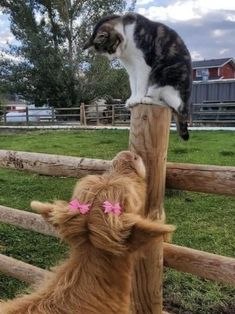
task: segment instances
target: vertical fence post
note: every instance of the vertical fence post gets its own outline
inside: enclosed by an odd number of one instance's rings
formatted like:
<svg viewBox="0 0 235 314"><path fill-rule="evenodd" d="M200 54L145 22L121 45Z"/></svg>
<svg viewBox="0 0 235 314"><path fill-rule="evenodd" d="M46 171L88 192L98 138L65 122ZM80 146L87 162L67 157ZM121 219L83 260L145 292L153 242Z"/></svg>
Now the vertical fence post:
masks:
<svg viewBox="0 0 235 314"><path fill-rule="evenodd" d="M115 123L115 108L113 103L112 105L112 125L116 124Z"/></svg>
<svg viewBox="0 0 235 314"><path fill-rule="evenodd" d="M81 103L80 110L80 121L81 125L86 125L87 123L86 124L86 119L85 104L83 103Z"/></svg>
<svg viewBox="0 0 235 314"><path fill-rule="evenodd" d="M84 107L84 103L81 103L80 106L80 124L83 125L84 123L84 112L83 114Z"/></svg>
<svg viewBox="0 0 235 314"><path fill-rule="evenodd" d="M3 107L3 114L4 122L5 126L7 122L7 116L6 115L7 113L6 106Z"/></svg>
<svg viewBox="0 0 235 314"><path fill-rule="evenodd" d="M54 124L55 120L55 109L56 108L52 107L52 124Z"/></svg>
<svg viewBox="0 0 235 314"><path fill-rule="evenodd" d="M29 123L29 117L28 108L26 105L26 125L30 124Z"/></svg>
<svg viewBox="0 0 235 314"><path fill-rule="evenodd" d="M100 125L99 113L99 109L97 101L95 105L96 106L97 120L97 125Z"/></svg>
<svg viewBox="0 0 235 314"><path fill-rule="evenodd" d="M152 219L161 220L165 220L164 203L166 168L167 155L171 117L171 111L167 108L158 106L142 105L138 105L132 109L129 144L130 150L134 151L143 157L147 170L147 198L144 216L149 215ZM160 239L157 243L146 249L145 254L145 258L141 258L137 261L134 273L132 299L133 313L140 314L162 314L162 308L163 260L163 239Z"/></svg>
<svg viewBox="0 0 235 314"><path fill-rule="evenodd" d="M193 125L193 118L194 104L192 103L189 108L189 126L192 127Z"/></svg>

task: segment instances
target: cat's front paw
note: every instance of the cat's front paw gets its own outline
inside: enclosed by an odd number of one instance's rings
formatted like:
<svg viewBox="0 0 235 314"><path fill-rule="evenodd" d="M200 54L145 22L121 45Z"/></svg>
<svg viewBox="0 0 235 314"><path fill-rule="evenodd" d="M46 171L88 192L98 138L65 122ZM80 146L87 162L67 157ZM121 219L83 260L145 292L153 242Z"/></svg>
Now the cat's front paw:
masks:
<svg viewBox="0 0 235 314"><path fill-rule="evenodd" d="M150 96L146 96L142 98L141 102L144 104L151 105L166 106L166 104L161 100L157 98L154 98Z"/></svg>
<svg viewBox="0 0 235 314"><path fill-rule="evenodd" d="M142 98L141 101L142 104L149 104L147 105L155 104L154 99L152 97L146 96Z"/></svg>
<svg viewBox="0 0 235 314"><path fill-rule="evenodd" d="M141 100L143 99L140 97L130 97L126 102L125 106L128 108L131 108L143 102Z"/></svg>

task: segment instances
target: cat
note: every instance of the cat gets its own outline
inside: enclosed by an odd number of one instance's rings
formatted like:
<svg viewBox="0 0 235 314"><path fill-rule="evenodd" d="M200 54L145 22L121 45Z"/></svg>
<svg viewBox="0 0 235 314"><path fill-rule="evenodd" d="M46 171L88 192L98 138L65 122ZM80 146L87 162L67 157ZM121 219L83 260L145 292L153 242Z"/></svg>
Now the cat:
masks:
<svg viewBox="0 0 235 314"><path fill-rule="evenodd" d="M99 53L105 55L111 60L118 58L129 74L129 78L131 90L131 96L126 103L126 107L132 107L140 103L158 105L167 105L172 108L176 119L177 128L180 135L184 140L188 140L189 136L187 124L187 118L191 92L192 78L191 58L188 50L183 41L176 32L164 24L152 21L137 13L128 13L122 16L118 15L113 15L102 18L96 25L90 38L84 46L84 50L92 47Z"/></svg>

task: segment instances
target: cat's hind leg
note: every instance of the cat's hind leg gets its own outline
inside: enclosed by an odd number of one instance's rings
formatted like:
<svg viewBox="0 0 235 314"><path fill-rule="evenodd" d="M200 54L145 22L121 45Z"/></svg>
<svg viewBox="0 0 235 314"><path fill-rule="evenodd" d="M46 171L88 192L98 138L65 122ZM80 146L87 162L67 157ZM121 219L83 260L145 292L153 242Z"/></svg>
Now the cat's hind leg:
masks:
<svg viewBox="0 0 235 314"><path fill-rule="evenodd" d="M146 95L142 98L142 103L145 104L152 105L167 106L167 104L162 101L161 96L161 92L162 88L157 86L158 85L153 85L149 87L148 88Z"/></svg>
<svg viewBox="0 0 235 314"><path fill-rule="evenodd" d="M180 112L182 107L183 107L183 102L180 95L179 91L174 88L175 87L169 86L165 86L160 88L160 94L159 96L162 101L163 101L176 112Z"/></svg>
<svg viewBox="0 0 235 314"><path fill-rule="evenodd" d="M184 140L188 140L189 138L188 128L187 119L187 107L186 109L187 104L184 104L184 103L181 98L179 91L174 88L174 87L170 86L166 86L162 88L160 96L163 101L167 103L167 105L173 109L176 124L180 137Z"/></svg>
<svg viewBox="0 0 235 314"><path fill-rule="evenodd" d="M169 86L163 86L165 87L160 87L149 89L148 94L153 101L150 103L161 105L162 103L168 106L173 109L173 111L175 118L177 129L181 138L184 140L188 140L189 138L188 128L187 121L187 111L186 104L184 104L181 98L179 91L174 88L175 87Z"/></svg>

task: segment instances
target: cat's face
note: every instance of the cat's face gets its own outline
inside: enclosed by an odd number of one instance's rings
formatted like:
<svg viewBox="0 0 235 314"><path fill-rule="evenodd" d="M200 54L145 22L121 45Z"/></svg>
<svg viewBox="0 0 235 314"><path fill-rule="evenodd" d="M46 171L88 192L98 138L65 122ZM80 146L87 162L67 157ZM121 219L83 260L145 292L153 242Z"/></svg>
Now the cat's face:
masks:
<svg viewBox="0 0 235 314"><path fill-rule="evenodd" d="M106 24L102 24L99 28L95 30L87 42L84 46L84 49L87 49L93 47L96 51L97 52L103 55L106 55L109 59L113 59L114 57L118 57L120 53L120 47L124 39L122 35L116 28L114 23L104 23Z"/></svg>

